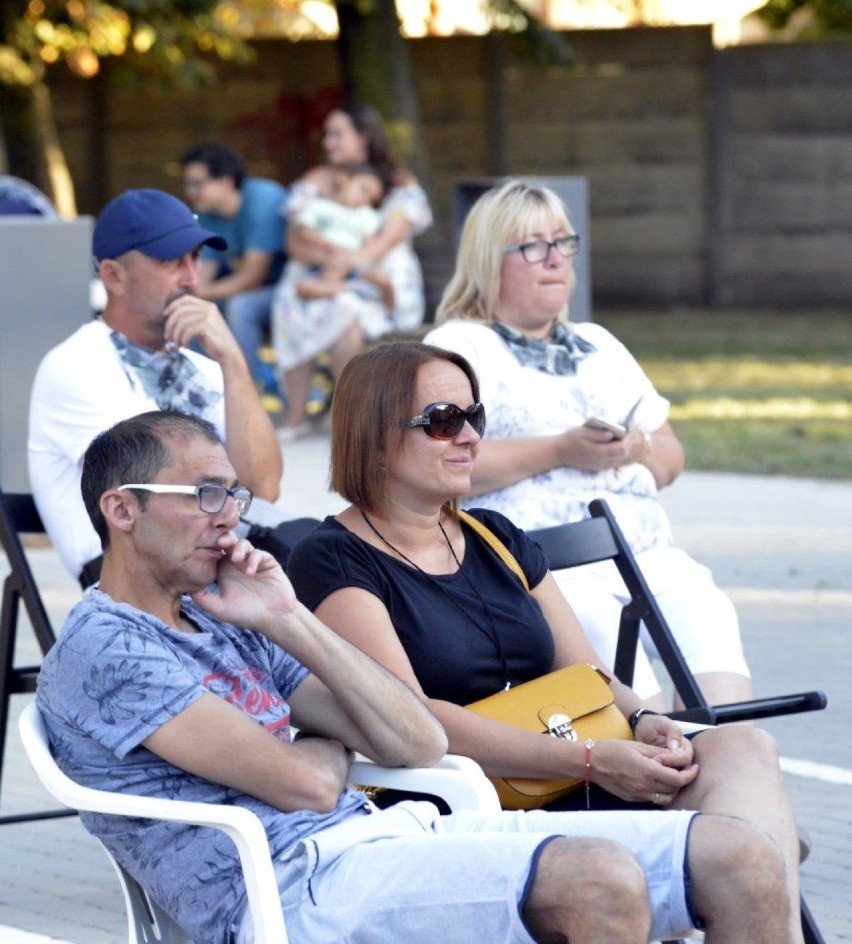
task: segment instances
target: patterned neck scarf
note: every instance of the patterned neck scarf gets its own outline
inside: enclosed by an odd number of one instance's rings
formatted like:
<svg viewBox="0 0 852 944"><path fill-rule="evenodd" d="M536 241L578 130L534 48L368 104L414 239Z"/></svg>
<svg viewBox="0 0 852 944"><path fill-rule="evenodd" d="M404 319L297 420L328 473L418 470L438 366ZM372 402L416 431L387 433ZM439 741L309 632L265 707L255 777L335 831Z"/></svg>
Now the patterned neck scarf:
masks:
<svg viewBox="0 0 852 944"><path fill-rule="evenodd" d="M160 410L173 410L194 416L204 416L207 410L221 399L222 393L206 385L202 375L191 361L179 348L169 345L165 351L156 351L133 343L120 333L112 330L110 336L132 384L133 378L127 368L140 381L146 394L155 401Z"/></svg>
<svg viewBox="0 0 852 944"><path fill-rule="evenodd" d="M564 322L556 321L549 335L544 339L532 339L517 331L497 321L493 321L489 326L503 339L518 362L523 366L528 366L545 373L561 376L575 374L578 362L588 354L597 351L595 346L577 335Z"/></svg>

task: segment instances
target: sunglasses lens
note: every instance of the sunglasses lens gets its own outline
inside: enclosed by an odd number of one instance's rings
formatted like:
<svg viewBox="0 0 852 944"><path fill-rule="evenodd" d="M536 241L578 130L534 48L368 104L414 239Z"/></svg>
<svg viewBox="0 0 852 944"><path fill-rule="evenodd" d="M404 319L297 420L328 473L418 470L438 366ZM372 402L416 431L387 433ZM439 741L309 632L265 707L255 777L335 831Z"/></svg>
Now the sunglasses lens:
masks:
<svg viewBox="0 0 852 944"><path fill-rule="evenodd" d="M440 439L453 439L461 430L465 421L465 412L453 404L437 404L429 407L424 413L428 423L424 430L433 438Z"/></svg>
<svg viewBox="0 0 852 944"><path fill-rule="evenodd" d="M467 412L467 420L478 435L483 436L486 425L486 417L484 405L478 402L475 406L470 408Z"/></svg>
<svg viewBox="0 0 852 944"><path fill-rule="evenodd" d="M454 404L432 404L424 411L424 415L428 422L424 429L431 438L446 440L451 439L460 433L467 421L479 436L483 435L485 428L485 410L482 403L478 403L464 411Z"/></svg>

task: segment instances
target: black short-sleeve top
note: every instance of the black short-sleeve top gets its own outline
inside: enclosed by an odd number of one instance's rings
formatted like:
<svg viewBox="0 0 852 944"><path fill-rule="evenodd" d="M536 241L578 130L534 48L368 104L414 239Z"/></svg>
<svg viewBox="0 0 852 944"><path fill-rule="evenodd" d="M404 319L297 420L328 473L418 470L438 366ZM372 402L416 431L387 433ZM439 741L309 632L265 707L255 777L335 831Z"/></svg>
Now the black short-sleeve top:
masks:
<svg viewBox="0 0 852 944"><path fill-rule="evenodd" d="M295 547L288 561L288 573L299 599L312 611L333 592L348 587L365 589L383 602L426 696L463 705L503 689L508 681L515 685L553 670L554 640L537 601L524 588L519 579L474 530L464 523L465 551L459 571L446 575L427 575L399 559L368 544L330 516ZM470 512L499 537L519 563L532 589L546 576L548 564L540 548L500 513L476 508Z"/></svg>

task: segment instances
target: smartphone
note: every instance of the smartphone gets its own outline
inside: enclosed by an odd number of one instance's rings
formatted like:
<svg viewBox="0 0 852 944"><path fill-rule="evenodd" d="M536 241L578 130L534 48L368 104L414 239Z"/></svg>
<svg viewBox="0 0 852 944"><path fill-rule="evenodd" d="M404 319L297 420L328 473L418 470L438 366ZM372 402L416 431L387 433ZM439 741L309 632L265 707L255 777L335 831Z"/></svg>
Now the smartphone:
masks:
<svg viewBox="0 0 852 944"><path fill-rule="evenodd" d="M624 437L627 433L627 427L620 424L612 423L597 417L591 417L586 420L584 425L590 428L604 430L611 432L615 438L620 439Z"/></svg>

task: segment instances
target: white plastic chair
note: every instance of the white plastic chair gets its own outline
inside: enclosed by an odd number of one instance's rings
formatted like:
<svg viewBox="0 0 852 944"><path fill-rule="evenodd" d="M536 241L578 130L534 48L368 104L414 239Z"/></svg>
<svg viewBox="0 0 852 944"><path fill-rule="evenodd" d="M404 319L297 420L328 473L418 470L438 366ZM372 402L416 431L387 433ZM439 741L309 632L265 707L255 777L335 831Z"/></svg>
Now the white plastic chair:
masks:
<svg viewBox="0 0 852 944"><path fill-rule="evenodd" d="M60 770L51 753L43 720L34 702L24 708L19 721L19 729L27 756L46 789L61 803L78 810L181 822L220 829L234 841L240 857L257 944L287 944L288 940L266 834L258 817L248 810L233 806L151 798L102 791L80 786ZM441 797L452 810L471 809L499 812L500 806L494 788L474 761L460 756L448 755L433 768L404 769L379 767L363 757L357 758L350 771L353 782ZM105 849L116 871L124 894L129 926L129 944L192 944L186 934L148 895Z"/></svg>

